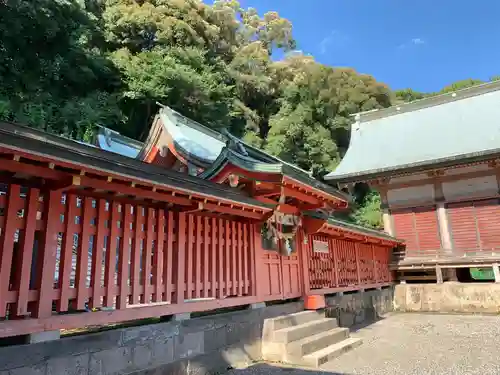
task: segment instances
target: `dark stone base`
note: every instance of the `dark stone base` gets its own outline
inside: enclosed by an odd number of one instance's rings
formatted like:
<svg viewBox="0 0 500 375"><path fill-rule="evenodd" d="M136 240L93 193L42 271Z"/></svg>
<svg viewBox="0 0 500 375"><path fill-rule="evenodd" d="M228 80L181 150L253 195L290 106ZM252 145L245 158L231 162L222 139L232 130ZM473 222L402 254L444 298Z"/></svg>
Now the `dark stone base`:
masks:
<svg viewBox="0 0 500 375"><path fill-rule="evenodd" d="M358 291L353 293L332 295L326 297L327 306L326 311L327 317L337 318L340 327L351 327L365 324L369 324L379 320L381 316L393 310L393 302L394 290L392 286L378 289L363 291Z"/></svg>
<svg viewBox="0 0 500 375"><path fill-rule="evenodd" d="M297 312L304 310L302 301L282 304L179 321L172 320L168 322L118 329L35 344L0 347L0 375L129 375L210 375L221 374L233 367L246 365L261 359L261 340L264 319Z"/></svg>

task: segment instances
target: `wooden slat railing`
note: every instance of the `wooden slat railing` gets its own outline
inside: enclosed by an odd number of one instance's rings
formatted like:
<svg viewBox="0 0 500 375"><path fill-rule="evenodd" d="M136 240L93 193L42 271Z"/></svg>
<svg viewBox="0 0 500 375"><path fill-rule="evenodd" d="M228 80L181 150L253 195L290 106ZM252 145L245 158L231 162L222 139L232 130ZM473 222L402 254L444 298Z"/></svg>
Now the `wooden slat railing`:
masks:
<svg viewBox="0 0 500 375"><path fill-rule="evenodd" d="M198 310L193 301L218 300L217 307L248 303L248 297L256 297L256 288L254 282L251 250L253 228L250 223L180 213L158 208L127 204L57 192L43 193L36 189L21 190L21 186L12 184L0 198L0 320L42 319L51 317L55 314L93 310L115 311L161 304L176 306L190 302L186 310ZM0 330L0 337L6 335Z"/></svg>
<svg viewBox="0 0 500 375"><path fill-rule="evenodd" d="M389 269L391 250L387 247L371 244L357 242L353 240L332 238L324 235L310 235L307 249L309 264L309 279L310 289L316 293L328 293L350 287L372 286L392 282L392 275ZM316 240L327 246L323 246L323 251L315 251L314 244Z"/></svg>
<svg viewBox="0 0 500 375"><path fill-rule="evenodd" d="M311 250L312 239L306 252L299 245L297 253L287 256L262 249L256 225L250 222L169 210L162 206L146 206L56 191L48 192L12 184L0 190L0 337L12 336L47 330L114 323L130 320L234 306L276 299L296 298L311 292L327 294L343 288L360 289L392 282L389 266L388 248L349 240L320 237L329 243L329 253L318 256ZM297 244L303 244L301 233Z"/></svg>
<svg viewBox="0 0 500 375"><path fill-rule="evenodd" d="M466 248L444 249L414 250L415 249L405 250L397 250L393 252L391 262L393 264L403 263L407 262L438 261L469 260L487 260L500 259L500 247L486 247L484 248Z"/></svg>

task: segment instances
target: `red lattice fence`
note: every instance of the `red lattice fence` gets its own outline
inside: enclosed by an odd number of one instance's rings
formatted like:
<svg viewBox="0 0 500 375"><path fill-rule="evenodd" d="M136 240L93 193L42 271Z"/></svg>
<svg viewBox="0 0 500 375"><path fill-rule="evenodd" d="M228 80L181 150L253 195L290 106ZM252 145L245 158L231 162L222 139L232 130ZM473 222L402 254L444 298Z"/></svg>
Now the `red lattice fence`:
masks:
<svg viewBox="0 0 500 375"><path fill-rule="evenodd" d="M309 279L310 289L316 292L323 289L327 292L332 292L336 289L340 289L348 287L373 286L392 281L389 269L390 248L374 244L357 242L353 240L333 238L325 235L313 235L309 237L308 245Z"/></svg>

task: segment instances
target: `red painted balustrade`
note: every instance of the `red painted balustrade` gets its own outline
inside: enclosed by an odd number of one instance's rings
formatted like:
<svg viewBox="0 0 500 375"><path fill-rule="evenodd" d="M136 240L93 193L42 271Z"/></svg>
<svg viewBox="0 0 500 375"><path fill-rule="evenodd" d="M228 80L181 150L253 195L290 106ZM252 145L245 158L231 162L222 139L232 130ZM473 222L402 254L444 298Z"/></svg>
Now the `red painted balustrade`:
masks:
<svg viewBox="0 0 500 375"><path fill-rule="evenodd" d="M332 293L338 291L375 287L392 281L392 275L389 269L390 257L390 249L384 246L359 242L349 239L342 239L321 235L313 235L309 237L307 249L309 265L309 285L312 293Z"/></svg>
<svg viewBox="0 0 500 375"><path fill-rule="evenodd" d="M11 184L0 186L0 337L19 335L48 330L74 328L233 306L250 304L267 300L292 298L312 293L326 293L346 288L357 289L391 282L388 264L390 249L322 236L310 236L308 245L301 245L304 241L298 241L298 251L290 256L262 250L256 223L168 210L164 207L129 204L91 197L81 197L59 191L46 192ZM312 245L315 239L328 243L328 250L323 253L314 252Z"/></svg>

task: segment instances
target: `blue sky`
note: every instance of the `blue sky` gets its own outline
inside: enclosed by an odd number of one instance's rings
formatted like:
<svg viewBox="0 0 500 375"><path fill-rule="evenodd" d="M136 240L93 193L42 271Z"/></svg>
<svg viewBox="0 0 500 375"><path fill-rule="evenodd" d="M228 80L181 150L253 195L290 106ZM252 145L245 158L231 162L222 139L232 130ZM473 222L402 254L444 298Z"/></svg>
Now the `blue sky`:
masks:
<svg viewBox="0 0 500 375"><path fill-rule="evenodd" d="M455 81L468 78L487 79L494 75L500 75L500 0L422 0L418 1L396 0L240 0L242 7L255 7L262 14L273 9L292 22L299 50L312 55L321 63L336 66L350 66L362 73L370 74L394 89L410 87L418 91L435 91Z"/></svg>

